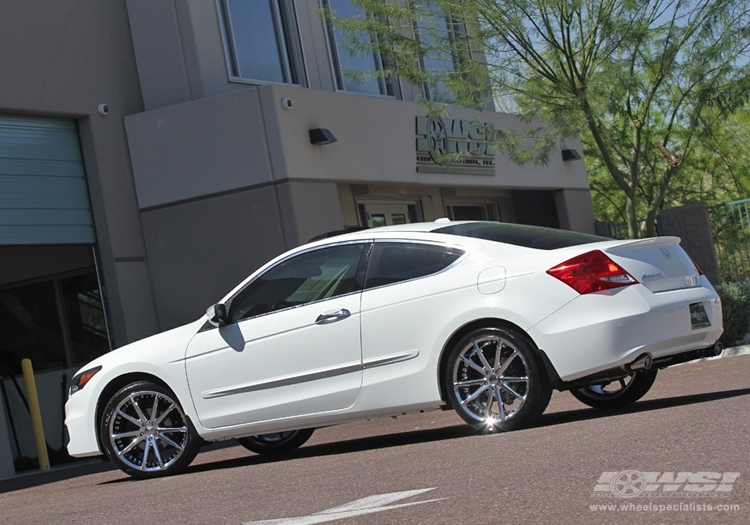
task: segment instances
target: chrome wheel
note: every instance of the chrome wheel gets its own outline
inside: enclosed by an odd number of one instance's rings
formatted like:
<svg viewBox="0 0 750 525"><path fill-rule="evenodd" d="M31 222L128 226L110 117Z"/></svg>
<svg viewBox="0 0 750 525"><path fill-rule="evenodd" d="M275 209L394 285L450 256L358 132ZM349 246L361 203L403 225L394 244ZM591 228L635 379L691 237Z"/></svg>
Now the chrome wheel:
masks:
<svg viewBox="0 0 750 525"><path fill-rule="evenodd" d="M111 399L105 411L102 427L102 440L105 450L114 463L122 470L136 477L153 477L182 470L193 459L199 446L197 438L193 437L188 421L179 404L168 390L158 385L147 383L135 383L123 389Z"/></svg>
<svg viewBox="0 0 750 525"><path fill-rule="evenodd" d="M655 381L657 370L634 372L620 378L592 383L581 388L570 391L579 400L590 407L602 409L623 407L638 400L646 394Z"/></svg>
<svg viewBox="0 0 750 525"><path fill-rule="evenodd" d="M257 435L242 438L238 438L238 442L244 447L249 450L261 454L275 454L289 452L298 448L306 442L310 438L315 429L303 429Z"/></svg>
<svg viewBox="0 0 750 525"><path fill-rule="evenodd" d="M512 331L499 329L483 329L471 333L456 346L450 358L448 384L451 400L454 407L461 417L470 424L509 430L517 427L540 414L545 409L552 391L544 377L540 375L530 344Z"/></svg>
<svg viewBox="0 0 750 525"><path fill-rule="evenodd" d="M581 389L591 395L607 397L605 396L615 396L626 390L633 379L633 373L623 378L620 378L614 381L589 385Z"/></svg>

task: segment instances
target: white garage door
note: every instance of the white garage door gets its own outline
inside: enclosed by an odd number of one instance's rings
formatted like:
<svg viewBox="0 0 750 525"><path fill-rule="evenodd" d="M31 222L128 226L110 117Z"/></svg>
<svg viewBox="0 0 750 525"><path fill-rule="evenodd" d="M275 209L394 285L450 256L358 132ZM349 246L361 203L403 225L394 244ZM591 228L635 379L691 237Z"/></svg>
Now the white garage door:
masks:
<svg viewBox="0 0 750 525"><path fill-rule="evenodd" d="M95 236L76 123L74 120L0 115L0 245L77 244L95 244Z"/></svg>

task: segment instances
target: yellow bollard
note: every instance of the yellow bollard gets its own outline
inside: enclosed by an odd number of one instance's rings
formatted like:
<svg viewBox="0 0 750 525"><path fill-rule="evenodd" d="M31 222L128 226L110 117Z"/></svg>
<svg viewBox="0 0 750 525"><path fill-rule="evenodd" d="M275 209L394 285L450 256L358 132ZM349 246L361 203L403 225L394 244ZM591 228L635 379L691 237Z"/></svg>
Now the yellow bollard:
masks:
<svg viewBox="0 0 750 525"><path fill-rule="evenodd" d="M43 426L40 409L31 360L25 357L21 363L27 394L32 425L38 456L39 466L40 470L48 470L50 466Z"/></svg>

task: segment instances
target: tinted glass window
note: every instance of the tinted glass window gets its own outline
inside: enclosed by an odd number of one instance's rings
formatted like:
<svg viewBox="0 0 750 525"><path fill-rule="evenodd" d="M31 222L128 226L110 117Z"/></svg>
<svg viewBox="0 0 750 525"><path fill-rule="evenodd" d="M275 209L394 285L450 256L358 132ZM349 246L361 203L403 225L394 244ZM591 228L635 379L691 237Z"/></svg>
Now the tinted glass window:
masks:
<svg viewBox="0 0 750 525"><path fill-rule="evenodd" d="M436 273L445 268L458 259L464 252L454 248L422 244L384 242L375 244L368 268L365 284L365 288L370 288L426 276Z"/></svg>
<svg viewBox="0 0 750 525"><path fill-rule="evenodd" d="M332 49L337 72L339 89L364 93L379 94L386 94L386 87L377 79L354 79L355 74L376 71L380 68L379 58L373 51L362 54L356 53L347 48L349 41L344 33L337 27L333 27L329 25L329 32L332 43L335 47ZM360 6L352 4L350 0L327 0L325 4L341 18L363 17L364 11ZM369 40L370 36L363 34L357 36L364 40Z"/></svg>
<svg viewBox="0 0 750 525"><path fill-rule="evenodd" d="M20 372L20 363L23 358L30 358L36 371L59 368L63 368L67 361L61 324L56 301L55 287L52 281L23 286L13 289L0 291L0 369L0 373L6 374L6 369L15 373Z"/></svg>
<svg viewBox="0 0 750 525"><path fill-rule="evenodd" d="M109 345L104 311L102 305L96 274L90 273L60 280L65 314L71 345L72 358L74 363L86 363L110 350Z"/></svg>
<svg viewBox="0 0 750 525"><path fill-rule="evenodd" d="M294 22L294 13L292 5L286 0L225 0L219 4L223 10L224 22L232 72L232 76L255 80L264 80L278 82L299 83L296 55L298 47Z"/></svg>
<svg viewBox="0 0 750 525"><path fill-rule="evenodd" d="M549 250L559 248L609 240L603 237L576 232L539 227L495 222L475 222L451 225L435 230L434 233L439 233L473 237L525 247Z"/></svg>
<svg viewBox="0 0 750 525"><path fill-rule="evenodd" d="M420 12L425 14L417 21L419 37L426 53L422 59L423 66L426 70L451 72L455 71L454 58L452 52L452 29L447 18L439 6L432 1L420 1ZM428 95L429 99L450 103L455 102L454 98L442 78L429 86Z"/></svg>
<svg viewBox="0 0 750 525"><path fill-rule="evenodd" d="M230 312L230 321L235 322L239 320L348 293L356 290L356 272L364 244L352 244L330 247L304 253L286 260L273 267L254 280L231 301Z"/></svg>
<svg viewBox="0 0 750 525"><path fill-rule="evenodd" d="M36 372L82 365L110 350L107 329L97 278L95 272L0 290L0 374L21 372L20 363L23 358L30 358Z"/></svg>

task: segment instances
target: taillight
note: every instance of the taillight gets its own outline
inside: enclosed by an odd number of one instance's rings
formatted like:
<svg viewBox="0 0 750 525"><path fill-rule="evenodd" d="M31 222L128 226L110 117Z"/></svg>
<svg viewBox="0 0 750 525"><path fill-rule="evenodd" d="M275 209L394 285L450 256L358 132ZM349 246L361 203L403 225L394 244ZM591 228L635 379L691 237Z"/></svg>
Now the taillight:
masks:
<svg viewBox="0 0 750 525"><path fill-rule="evenodd" d="M639 283L630 274L599 250L594 250L566 261L548 270L548 274L560 280L575 290L581 295L630 285Z"/></svg>

